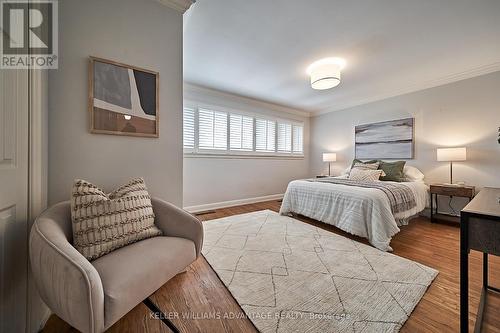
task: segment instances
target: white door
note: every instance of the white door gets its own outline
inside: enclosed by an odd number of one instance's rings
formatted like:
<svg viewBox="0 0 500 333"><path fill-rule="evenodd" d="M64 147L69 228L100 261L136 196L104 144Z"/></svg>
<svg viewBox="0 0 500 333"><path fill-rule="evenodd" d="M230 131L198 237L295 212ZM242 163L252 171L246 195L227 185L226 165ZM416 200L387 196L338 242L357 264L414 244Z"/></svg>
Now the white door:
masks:
<svg viewBox="0 0 500 333"><path fill-rule="evenodd" d="M29 131L28 106L28 70L10 70L0 69L0 289L0 332L24 332L26 328L27 277L28 203L28 135Z"/></svg>

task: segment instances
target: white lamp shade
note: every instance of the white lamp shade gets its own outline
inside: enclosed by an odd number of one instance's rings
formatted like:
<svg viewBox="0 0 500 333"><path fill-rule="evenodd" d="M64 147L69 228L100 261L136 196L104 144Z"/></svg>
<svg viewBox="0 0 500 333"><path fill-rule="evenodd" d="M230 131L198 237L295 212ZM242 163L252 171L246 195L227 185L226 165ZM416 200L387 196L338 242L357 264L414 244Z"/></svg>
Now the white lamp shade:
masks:
<svg viewBox="0 0 500 333"><path fill-rule="evenodd" d="M336 160L336 153L323 153L323 162L335 162Z"/></svg>
<svg viewBox="0 0 500 333"><path fill-rule="evenodd" d="M311 88L318 90L323 90L332 88L340 84L341 76L341 70L345 65L345 61L340 58L326 58L315 62L308 67L307 72L310 76L311 82Z"/></svg>
<svg viewBox="0 0 500 333"><path fill-rule="evenodd" d="M438 148L437 151L437 161L447 161L451 162L456 161L465 161L466 159L466 148L464 147L460 147L458 148Z"/></svg>

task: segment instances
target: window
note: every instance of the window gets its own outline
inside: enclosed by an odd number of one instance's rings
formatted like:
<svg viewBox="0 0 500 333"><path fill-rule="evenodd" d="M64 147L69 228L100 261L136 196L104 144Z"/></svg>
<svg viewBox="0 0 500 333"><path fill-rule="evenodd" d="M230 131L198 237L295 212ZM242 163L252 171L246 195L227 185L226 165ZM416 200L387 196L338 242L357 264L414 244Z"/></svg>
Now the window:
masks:
<svg viewBox="0 0 500 333"><path fill-rule="evenodd" d="M186 108L184 109L183 120L183 140L184 148L187 149L194 149L195 147L195 110L191 108Z"/></svg>
<svg viewBox="0 0 500 333"><path fill-rule="evenodd" d="M227 113L214 111L203 109L198 109L199 119L198 129L199 133L199 142L198 147L201 149L227 150Z"/></svg>
<svg viewBox="0 0 500 333"><path fill-rule="evenodd" d="M278 123L278 152L281 152L290 153L292 149L292 125L290 124L282 123Z"/></svg>
<svg viewBox="0 0 500 333"><path fill-rule="evenodd" d="M261 119L256 119L256 151L265 152L275 152L275 136L276 130L275 128L276 124L274 121Z"/></svg>
<svg viewBox="0 0 500 333"><path fill-rule="evenodd" d="M284 119L272 119L233 112L218 111L209 108L185 107L183 115L183 141L186 154L224 155L274 156L303 156L303 124Z"/></svg>
<svg viewBox="0 0 500 333"><path fill-rule="evenodd" d="M304 153L303 152L303 126L293 125L293 153L300 154Z"/></svg>
<svg viewBox="0 0 500 333"><path fill-rule="evenodd" d="M253 151L253 119L252 117L234 114L230 114L230 149L233 150L249 151Z"/></svg>

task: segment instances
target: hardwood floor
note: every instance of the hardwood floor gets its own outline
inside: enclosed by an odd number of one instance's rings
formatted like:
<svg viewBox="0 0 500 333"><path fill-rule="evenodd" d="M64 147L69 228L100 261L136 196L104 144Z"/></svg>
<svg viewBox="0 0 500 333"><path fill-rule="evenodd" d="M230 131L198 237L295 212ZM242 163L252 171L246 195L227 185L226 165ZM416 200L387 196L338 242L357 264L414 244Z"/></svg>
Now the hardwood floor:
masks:
<svg viewBox="0 0 500 333"><path fill-rule="evenodd" d="M458 332L459 328L459 228L453 225L433 224L426 218L421 217L413 220L396 235L391 243L396 255L410 259L439 270L439 274L402 328L401 332ZM151 298L171 319L181 332L256 332L255 328L249 320L241 317L244 313L203 257L201 257L190 266L185 273L181 273L158 290ZM108 332L171 332L159 319L150 318L150 313L144 304L140 304L109 329ZM470 328L472 332L479 299L482 277L481 255L473 250L470 259ZM204 221L239 214L266 209L278 211L281 203L275 201L266 202L217 210L215 212L197 216ZM500 295L489 294L488 298L483 327L483 332L500 332ZM42 332L72 332L76 331L56 316L52 315ZM500 258L490 255L490 284L500 288ZM303 221L365 243L364 239L352 236L325 224L301 217Z"/></svg>

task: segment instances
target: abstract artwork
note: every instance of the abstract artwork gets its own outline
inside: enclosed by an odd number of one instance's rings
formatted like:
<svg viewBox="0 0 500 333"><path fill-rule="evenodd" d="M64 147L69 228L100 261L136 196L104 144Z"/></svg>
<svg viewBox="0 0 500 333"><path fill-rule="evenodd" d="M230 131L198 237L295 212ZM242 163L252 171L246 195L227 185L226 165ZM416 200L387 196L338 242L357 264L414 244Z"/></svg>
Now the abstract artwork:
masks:
<svg viewBox="0 0 500 333"><path fill-rule="evenodd" d="M159 73L107 60L91 57L89 69L89 94L90 130L93 133L153 137L159 137L158 86Z"/></svg>
<svg viewBox="0 0 500 333"><path fill-rule="evenodd" d="M387 121L363 125L359 125L355 127L355 157L359 159L412 159L414 156L414 118L407 118L405 119Z"/></svg>

